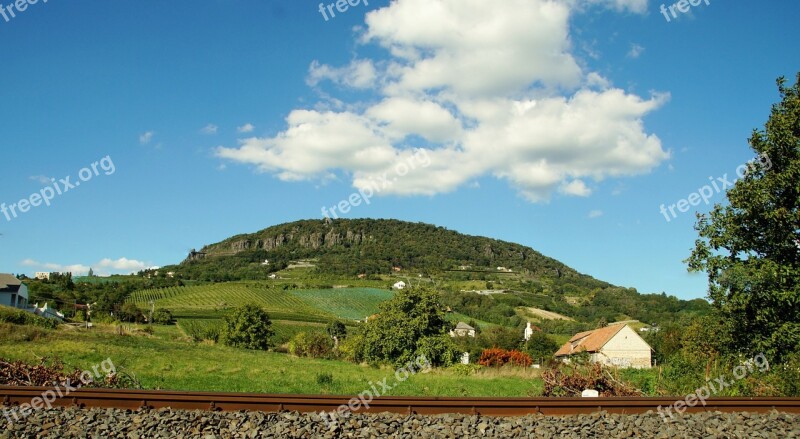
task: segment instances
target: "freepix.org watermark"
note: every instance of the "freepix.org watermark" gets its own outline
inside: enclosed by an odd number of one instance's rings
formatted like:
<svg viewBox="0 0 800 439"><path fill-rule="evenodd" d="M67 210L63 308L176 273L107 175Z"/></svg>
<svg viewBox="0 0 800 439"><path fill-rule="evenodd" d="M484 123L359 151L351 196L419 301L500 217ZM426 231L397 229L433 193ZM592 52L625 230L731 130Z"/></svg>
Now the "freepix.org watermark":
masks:
<svg viewBox="0 0 800 439"><path fill-rule="evenodd" d="M403 177L418 167L424 168L432 164L426 149L418 149L407 159L396 164L393 170L395 175L390 179L389 172L384 172L379 179L371 179L368 185L353 193L347 198L342 200L334 206L328 208L323 206L320 211L325 218L339 219L339 214L335 211L338 209L340 214L347 214L353 207L357 207L363 203L369 205L372 197L376 194L392 186L399 177Z"/></svg>
<svg viewBox="0 0 800 439"><path fill-rule="evenodd" d="M0 4L0 16L2 16L5 22L9 22L11 19L16 18L16 14L19 13L25 12L29 6L37 4L40 0L17 0L7 5ZM42 3L47 3L49 0L41 0Z"/></svg>
<svg viewBox="0 0 800 439"><path fill-rule="evenodd" d="M329 13L331 18L335 18L336 14L334 10L335 9L340 13L345 13L350 7L354 7L360 4L363 1L364 6L368 6L368 0L338 0L334 3L327 4L321 3L319 5L319 11L323 17L326 22L329 20Z"/></svg>
<svg viewBox="0 0 800 439"><path fill-rule="evenodd" d="M335 410L328 413L323 411L318 414L329 429L334 425L339 424L339 418L345 419L349 418L352 412L357 410L363 406L365 409L369 409L370 405L374 398L385 394L398 385L417 373L428 373L432 369L432 365L425 355L421 355L412 362L410 361L396 370L394 375L397 383L393 384L387 384L388 377L376 383L369 381L370 389L365 390L349 400L347 405L341 405ZM381 386L380 392L376 387L376 384Z"/></svg>
<svg viewBox="0 0 800 439"><path fill-rule="evenodd" d="M87 182L96 176L100 176L100 169L107 175L111 175L115 173L116 168L110 156L106 156L100 160L92 163L91 165L83 168L78 172L78 180L71 182L71 175L58 180L51 178L52 185L43 187L40 191L34 193L18 202L9 204L4 203L0 204L0 211L8 223L19 215L28 212L31 208L43 205L49 207L53 199L58 195L62 195L73 189L77 188L83 182Z"/></svg>
<svg viewBox="0 0 800 439"><path fill-rule="evenodd" d="M33 398L30 403L24 403L11 409L2 409L3 414L9 424L12 424L26 418L36 411L46 408L47 409L52 408L52 404L57 398L65 398L72 392L86 385L93 383L95 379L100 379L110 375L116 374L116 367L111 359L107 358L90 370L84 370L79 377L79 382L74 385L68 380L63 384L55 383L55 388L42 393L40 397Z"/></svg>
<svg viewBox="0 0 800 439"><path fill-rule="evenodd" d="M691 9L691 7L695 7L704 2L706 6L710 5L710 0L681 0L673 4L668 7L662 4L660 8L661 13L665 18L667 22L671 21L670 14L674 20L678 18L677 11L683 14L688 13Z"/></svg>
<svg viewBox="0 0 800 439"><path fill-rule="evenodd" d="M667 407L662 412L662 406L658 406L657 410L664 422L670 422L674 417L672 410L674 409L676 413L681 414L689 407L695 407L699 401L704 407L706 404L706 399L723 391L726 387L730 387L736 380L740 380L746 377L749 373L753 373L756 366L761 373L768 371L770 366L763 352L737 366L732 370L733 380L726 380L725 374L713 380L708 380L706 385L687 395L683 400L679 400ZM666 418L665 413L669 415L670 419Z"/></svg>
<svg viewBox="0 0 800 439"><path fill-rule="evenodd" d="M659 209L664 218L668 222L677 217L676 209L681 213L687 212L691 206L698 206L702 200L707 206L710 200L716 194L723 192L734 185L739 178L743 178L750 172L755 169L760 168L767 170L771 169L772 163L769 157L764 152L761 155L750 161L737 167L736 172L737 178L730 180L727 174L716 178L708 177L711 185L706 184L687 197L667 206L661 204Z"/></svg>

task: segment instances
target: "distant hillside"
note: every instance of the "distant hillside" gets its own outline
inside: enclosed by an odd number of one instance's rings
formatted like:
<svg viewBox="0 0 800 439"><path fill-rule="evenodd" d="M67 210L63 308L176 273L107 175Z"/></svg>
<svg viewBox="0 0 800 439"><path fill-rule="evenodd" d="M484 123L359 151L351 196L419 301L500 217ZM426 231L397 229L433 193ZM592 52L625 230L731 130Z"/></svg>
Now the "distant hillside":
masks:
<svg viewBox="0 0 800 439"><path fill-rule="evenodd" d="M495 270L502 266L533 278L569 280L588 288L604 288L610 285L583 274L552 258L547 257L529 247L484 237L471 236L428 224L379 219L339 219L335 220L304 220L273 226L255 233L234 236L218 243L207 245L199 251L193 251L180 266L170 268L178 271L186 277L207 280L263 279L266 273L284 268L292 261L313 259L318 272L345 275L389 273L393 267L428 273L465 268L469 270ZM270 266L260 265L264 260L270 260Z"/></svg>

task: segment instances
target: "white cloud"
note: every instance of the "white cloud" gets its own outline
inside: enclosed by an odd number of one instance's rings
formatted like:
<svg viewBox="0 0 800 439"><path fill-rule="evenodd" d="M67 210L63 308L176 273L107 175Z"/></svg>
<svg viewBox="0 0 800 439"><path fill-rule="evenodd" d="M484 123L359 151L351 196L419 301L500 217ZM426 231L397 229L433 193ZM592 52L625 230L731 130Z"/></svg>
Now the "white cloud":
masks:
<svg viewBox="0 0 800 439"><path fill-rule="evenodd" d="M603 216L604 212L601 210L592 210L591 212L590 210L588 217L591 219L597 218Z"/></svg>
<svg viewBox="0 0 800 439"><path fill-rule="evenodd" d="M41 184L49 184L52 182L50 177L48 177L44 175L36 175L34 176L30 176L29 179L32 180L39 182Z"/></svg>
<svg viewBox="0 0 800 439"><path fill-rule="evenodd" d="M95 274L103 276L114 274L128 274L137 272L151 267L151 264L123 257L115 260L107 258L102 259L98 262L92 265L78 264L61 264L49 262L42 263L29 258L21 261L21 265L34 268L37 271L62 272L70 272L74 275L78 276L87 274L91 267Z"/></svg>
<svg viewBox="0 0 800 439"><path fill-rule="evenodd" d="M149 144L156 132L152 131L148 131L144 133L142 133L139 137L139 143L143 145Z"/></svg>
<svg viewBox="0 0 800 439"><path fill-rule="evenodd" d="M392 55L386 60L359 59L340 69L312 62L307 82L316 87L326 80L353 88L373 89L374 98L349 103L327 98L313 109L296 109L286 117L287 128L273 137L241 139L238 146L215 148L217 157L253 166L286 181L331 179L341 175L351 179L354 187L363 188L370 179L392 172L397 163L408 159L416 147L425 147L431 163L400 178L382 194L427 195L449 192L487 175L508 181L524 198L534 202L548 200L554 193L585 197L593 193L587 182L646 173L670 157L658 137L645 131L643 117L667 103L669 94L636 95L614 87L609 79L584 67L574 55L569 32L570 16L594 4L623 12L645 12L646 0L507 0L502 6L482 0L396 0L386 7L368 13L360 41L365 44L376 43Z"/></svg>
<svg viewBox="0 0 800 439"><path fill-rule="evenodd" d="M251 123L247 123L239 127L237 127L237 132L240 133L251 133L256 128Z"/></svg>
<svg viewBox="0 0 800 439"><path fill-rule="evenodd" d="M361 89L369 88L375 85L377 77L375 68L371 61L367 60L354 60L347 67L337 68L322 64L317 61L313 61L309 68L309 74L306 82L311 86L315 86L323 80L328 80L340 85L344 85L352 88Z"/></svg>
<svg viewBox="0 0 800 439"><path fill-rule="evenodd" d="M207 135L213 135L217 133L218 132L218 128L216 125L212 124L208 124L200 130L201 133Z"/></svg>
<svg viewBox="0 0 800 439"><path fill-rule="evenodd" d="M638 44L632 43L629 51L627 55L627 57L635 59L640 57L641 54L645 51L644 47Z"/></svg>

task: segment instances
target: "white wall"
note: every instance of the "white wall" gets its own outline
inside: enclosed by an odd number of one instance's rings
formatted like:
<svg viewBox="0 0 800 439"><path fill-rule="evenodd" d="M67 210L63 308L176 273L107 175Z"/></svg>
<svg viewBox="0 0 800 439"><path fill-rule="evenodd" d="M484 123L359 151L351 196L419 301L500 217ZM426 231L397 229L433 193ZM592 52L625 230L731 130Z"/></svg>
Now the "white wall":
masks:
<svg viewBox="0 0 800 439"><path fill-rule="evenodd" d="M602 361L605 364L622 367L651 368L651 348L638 334L629 327L625 325L602 349L596 360Z"/></svg>

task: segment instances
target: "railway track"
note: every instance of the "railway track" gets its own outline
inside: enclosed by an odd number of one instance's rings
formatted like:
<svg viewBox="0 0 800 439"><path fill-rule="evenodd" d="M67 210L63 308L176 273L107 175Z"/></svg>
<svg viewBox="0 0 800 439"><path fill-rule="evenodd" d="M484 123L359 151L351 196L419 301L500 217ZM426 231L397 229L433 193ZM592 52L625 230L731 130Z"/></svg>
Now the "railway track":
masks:
<svg viewBox="0 0 800 439"><path fill-rule="evenodd" d="M20 387L0 386L0 404L7 407L33 403L49 391L56 397L51 406L62 407L140 409L140 408L224 411L261 411L268 412L295 411L304 413L336 410L339 406L348 404L352 398L347 396L309 395L278 395L233 393L100 389L78 389L59 397L52 387ZM638 414L674 404L678 398L641 398L635 397L613 398L514 398L380 397L369 402L369 408L359 407L353 412L368 413L389 412L393 413L426 415L452 413L492 416L517 416L530 414L559 415L587 414L602 411L621 414ZM762 413L774 410L787 413L800 414L800 398L712 398L707 400L705 406L687 407L686 411L690 413L709 411Z"/></svg>

